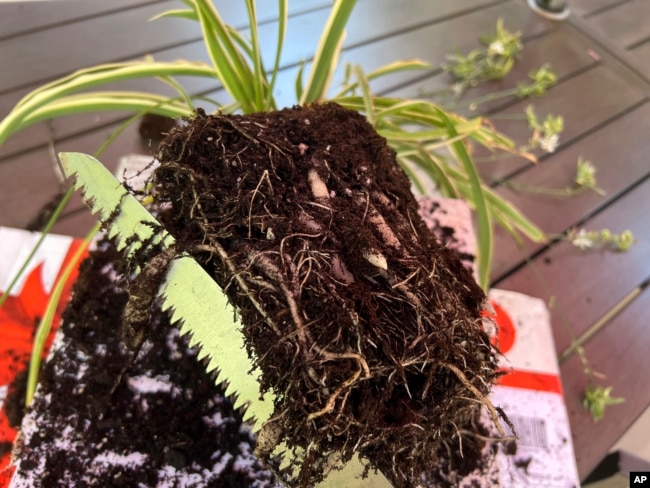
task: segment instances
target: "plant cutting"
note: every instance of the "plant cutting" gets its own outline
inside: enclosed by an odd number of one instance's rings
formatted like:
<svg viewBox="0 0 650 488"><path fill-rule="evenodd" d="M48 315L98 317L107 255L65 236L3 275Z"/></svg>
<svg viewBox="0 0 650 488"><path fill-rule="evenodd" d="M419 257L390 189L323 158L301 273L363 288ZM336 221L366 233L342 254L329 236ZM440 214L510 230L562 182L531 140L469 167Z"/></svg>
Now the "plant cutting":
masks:
<svg viewBox="0 0 650 488"><path fill-rule="evenodd" d="M264 113L275 108L272 95L286 21L286 2L281 2L278 48L270 80L263 65L257 40L254 2L246 2L252 27L249 41L224 23L210 3L189 1L185 10L165 13L200 22L214 66L192 63L123 63L84 70L26 96L0 126L0 139L27 125L54 116L100 109L126 109L187 117L186 124L161 147L158 166L145 196L179 244L178 253L187 252L209 270L239 310L251 359L263 369L262 387L282 396L275 406L273 422L264 425L260 456L270 455L282 440L304 460L295 476L304 484L322 477L330 452L344 452L344 459L357 449L398 484L412 482L423 467L394 462L388 455L403 456L397 440L382 439L374 430L381 426L356 421L354 406L383 390L375 413L402 435L407 426L411 452L423 452L421 431L442 439L460 438L460 432L432 433L425 425L433 418L422 403L427 396L455 392L457 399L437 403L435 408L456 410L468 424L494 376L493 350L478 323L483 293L450 256L440 255L418 221L404 170L418 182L414 168L422 168L447 195L464 197L475 207L479 220L481 284L487 288L491 243L491 220L540 240L543 234L481 182L466 147L467 140L493 148L515 151L513 144L480 119L468 121L427 102L372 96L368 82L379 76L422 66L419 62L398 63L366 74L358 67L351 67L344 87L331 99L339 105L323 105L342 44L344 26L355 2L336 1L305 84L300 70L296 85L300 110ZM169 75L216 76L235 101L213 117L195 111L194 100ZM153 75L161 77L180 91L176 99L141 93L77 92L110 81ZM445 322L452 348L433 361L433 324ZM332 129L332 119L367 141L349 147L345 136ZM132 343L141 345L141 320L124 320L133 326ZM449 284L439 283L447 299L436 297L436 276L449 276ZM388 325L387 332L368 326L370 318ZM139 259L158 257L155 242ZM453 158L440 157L436 150L450 147ZM261 354L271 344L285 354ZM406 318L407 328L395 330L394 321ZM460 390L473 399L457 405ZM407 414L391 410L393 404L402 405ZM156 291L153 285L146 300L151 304ZM465 352L473 342L481 351ZM221 158L216 168L206 163ZM479 361L468 370L466 362Z"/></svg>

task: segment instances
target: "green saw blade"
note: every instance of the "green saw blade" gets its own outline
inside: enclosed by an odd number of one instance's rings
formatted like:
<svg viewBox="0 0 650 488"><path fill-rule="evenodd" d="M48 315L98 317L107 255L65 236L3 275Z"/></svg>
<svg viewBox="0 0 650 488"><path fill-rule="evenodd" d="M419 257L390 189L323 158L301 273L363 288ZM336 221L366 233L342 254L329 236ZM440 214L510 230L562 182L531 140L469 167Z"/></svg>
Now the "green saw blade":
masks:
<svg viewBox="0 0 650 488"><path fill-rule="evenodd" d="M238 322L224 292L193 258L182 254L171 261L158 294L162 299L163 309L170 312L173 321L179 324L181 333L190 337L190 346L199 348L199 358L208 360L207 370L216 372L218 382L226 384L226 395L234 400L235 407L244 410L244 420L251 421L254 431L258 431L266 420L272 416L274 397L269 391L262 398L259 387L259 369L253 368L244 346L244 340ZM108 235L116 240L118 249L124 250L127 260L145 243L152 245L160 244L164 250L174 244L174 239L161 225L123 185L96 159L86 154L69 152L59 154L65 176L75 178L75 189L80 190L84 200L94 214L98 214L100 220L108 225ZM385 487L391 485L381 473L371 471L365 480L358 479L365 466L356 456L344 466L334 462L337 467L318 487L361 486ZM280 456L283 465L289 465L294 455L282 445L273 453Z"/></svg>
<svg viewBox="0 0 650 488"><path fill-rule="evenodd" d="M266 394L264 400L260 400L259 379L259 370L251 371L251 364L245 349L243 337L239 329L239 325L234 319L234 312L221 289L196 261L188 256L183 256L172 261L164 282L159 292L163 298L163 308L171 311L172 319L181 324L181 332L190 334L190 346L200 346L199 359L208 358L208 371L217 370L219 379L227 382L226 395L235 399L234 404L235 408L244 408L244 420L254 420L255 430L258 430L262 423L270 418L273 412L273 400L271 392Z"/></svg>
<svg viewBox="0 0 650 488"><path fill-rule="evenodd" d="M143 242L149 242L154 245L162 242L166 248L174 242L172 236L165 232L156 235L151 239L155 229L161 227L158 222L99 161L91 156L80 153L60 153L59 157L63 166L63 170L67 177L75 176L74 188L81 191L84 201L103 223L109 223L108 235L116 240L118 250L125 250L127 259L140 247Z"/></svg>

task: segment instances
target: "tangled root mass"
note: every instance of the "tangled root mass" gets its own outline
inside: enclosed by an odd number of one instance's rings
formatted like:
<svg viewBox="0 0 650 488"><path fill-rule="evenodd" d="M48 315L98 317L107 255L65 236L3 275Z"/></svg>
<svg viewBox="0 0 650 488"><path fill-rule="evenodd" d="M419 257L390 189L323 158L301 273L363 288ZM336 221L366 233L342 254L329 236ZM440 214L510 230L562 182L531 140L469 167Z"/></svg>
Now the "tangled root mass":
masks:
<svg viewBox="0 0 650 488"><path fill-rule="evenodd" d="M259 114L207 116L201 112L171 133L160 147L153 185L163 224L176 238L179 246L194 256L224 289L239 313L249 354L262 371L261 388L276 394L275 416L261 433L278 432L272 440L305 451L298 484L310 485L321 478L331 453L340 452L346 460L356 451L398 486L412 486L421 481L423 472L437 465L445 443L461 435L461 430L472 422L496 376L496 352L480 325L484 294L455 256L439 244L420 218L408 178L396 162L395 154L362 116L332 103ZM271 448L257 450L262 457L269 457Z"/></svg>

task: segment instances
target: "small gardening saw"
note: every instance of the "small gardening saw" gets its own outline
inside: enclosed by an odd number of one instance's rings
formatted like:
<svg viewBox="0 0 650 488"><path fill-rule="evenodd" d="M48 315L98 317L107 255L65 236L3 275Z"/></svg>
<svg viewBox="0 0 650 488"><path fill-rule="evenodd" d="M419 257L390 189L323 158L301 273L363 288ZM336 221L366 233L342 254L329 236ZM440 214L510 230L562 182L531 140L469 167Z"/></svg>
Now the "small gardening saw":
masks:
<svg viewBox="0 0 650 488"><path fill-rule="evenodd" d="M183 335L189 334L190 346L199 348L199 359L207 359L207 370L218 372L218 382L226 384L225 394L234 401L234 407L242 410L244 420L249 421L256 433L272 415L274 398L271 391L261 397L259 384L260 370L255 368L251 373L251 362L246 351L240 327L224 292L193 258L181 254L171 261L158 293L164 310L168 311ZM75 177L75 188L81 190L85 202L101 221L109 226L108 235L116 241L117 247L128 261L144 244L168 249L174 245L174 239L162 226L97 159L82 153L60 153L60 158L66 177ZM340 469L335 468L319 486L324 487L391 487L390 483L381 473L370 470L368 478L360 479L365 467L357 456ZM277 453L283 460L281 468L292 465L294 453L278 448Z"/></svg>

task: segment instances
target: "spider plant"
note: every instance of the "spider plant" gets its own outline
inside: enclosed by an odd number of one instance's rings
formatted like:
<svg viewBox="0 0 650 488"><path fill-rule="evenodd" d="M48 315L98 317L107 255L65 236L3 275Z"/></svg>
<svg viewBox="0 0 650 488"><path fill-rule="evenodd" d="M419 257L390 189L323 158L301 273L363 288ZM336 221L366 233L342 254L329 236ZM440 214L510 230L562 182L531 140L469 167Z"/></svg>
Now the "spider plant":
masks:
<svg viewBox="0 0 650 488"><path fill-rule="evenodd" d="M518 152L513 142L497 132L483 118L465 119L447 111L432 102L372 95L370 87L373 80L402 71L426 69L429 65L419 60L397 61L367 73L359 66L345 66L345 83L332 95L330 85L339 64L346 25L357 0L335 0L313 58L298 69L295 84L296 102L300 104L331 101L363 113L380 134L384 136L396 152L398 161L420 191L424 189L423 178L430 178L442 195L466 200L476 213L478 226L478 267L480 284L487 290L492 251L492 226L494 221L513 234L522 233L536 242L545 239L542 231L487 186L481 179L468 149L471 143L495 150ZM103 111L131 111L137 114L152 113L172 117L189 117L195 110L195 102L204 98L190 93L174 78L180 76L216 78L233 100L225 105L213 102L221 113L250 113L277 109L274 94L288 20L288 0L278 0L278 26L275 55L270 64L262 58L255 0L243 0L247 9L250 35L245 36L224 21L211 0L183 0L184 8L164 12L154 18L177 17L199 23L211 64L185 60L162 63L149 57L141 61L104 64L80 70L45 85L26 95L0 123L0 145L14 133L37 122L74 114ZM156 78L170 85L179 95L174 97L139 91L102 91L101 87L110 83L138 78Z"/></svg>

